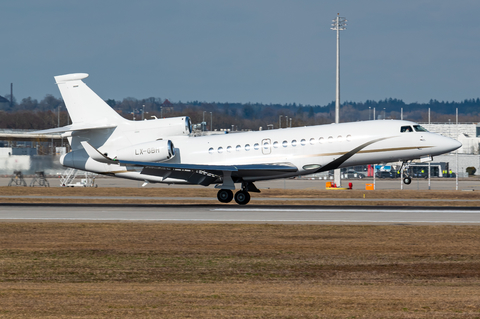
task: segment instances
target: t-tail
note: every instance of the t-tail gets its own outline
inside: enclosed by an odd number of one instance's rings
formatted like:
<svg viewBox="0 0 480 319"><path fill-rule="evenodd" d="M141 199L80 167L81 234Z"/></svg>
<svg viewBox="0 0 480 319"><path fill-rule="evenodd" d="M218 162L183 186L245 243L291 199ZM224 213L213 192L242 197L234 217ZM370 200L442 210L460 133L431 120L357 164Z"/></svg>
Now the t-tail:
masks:
<svg viewBox="0 0 480 319"><path fill-rule="evenodd" d="M55 76L55 79L75 129L85 127L91 128L96 127L100 128L113 127L125 120L81 80L89 76L85 73L66 74L65 75Z"/></svg>

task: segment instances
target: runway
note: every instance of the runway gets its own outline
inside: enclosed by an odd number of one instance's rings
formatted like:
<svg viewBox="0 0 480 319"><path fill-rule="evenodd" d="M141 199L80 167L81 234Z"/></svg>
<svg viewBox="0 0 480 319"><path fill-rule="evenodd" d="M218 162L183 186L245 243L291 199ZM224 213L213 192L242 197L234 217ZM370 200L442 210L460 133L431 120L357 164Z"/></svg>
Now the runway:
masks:
<svg viewBox="0 0 480 319"><path fill-rule="evenodd" d="M340 206L330 207L308 206L259 206L251 205L244 207L225 205L138 205L134 204L126 205L64 204L1 204L0 209L0 221L47 222L159 222L194 223L261 223L284 224L369 224L373 225L386 224L480 224L480 208L474 207L461 208L457 207L391 207L369 206Z"/></svg>

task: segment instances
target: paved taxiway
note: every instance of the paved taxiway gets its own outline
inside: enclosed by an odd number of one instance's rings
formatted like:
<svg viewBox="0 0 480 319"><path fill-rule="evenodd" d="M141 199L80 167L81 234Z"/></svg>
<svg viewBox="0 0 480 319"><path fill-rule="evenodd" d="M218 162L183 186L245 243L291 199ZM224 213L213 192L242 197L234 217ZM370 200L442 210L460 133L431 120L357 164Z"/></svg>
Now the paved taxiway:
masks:
<svg viewBox="0 0 480 319"><path fill-rule="evenodd" d="M407 207L355 207L281 206L260 206L250 205L245 207L225 205L122 205L57 204L1 204L0 209L0 221L32 221L51 222L55 221L74 222L173 222L228 223L260 223L335 224L480 224L480 208Z"/></svg>

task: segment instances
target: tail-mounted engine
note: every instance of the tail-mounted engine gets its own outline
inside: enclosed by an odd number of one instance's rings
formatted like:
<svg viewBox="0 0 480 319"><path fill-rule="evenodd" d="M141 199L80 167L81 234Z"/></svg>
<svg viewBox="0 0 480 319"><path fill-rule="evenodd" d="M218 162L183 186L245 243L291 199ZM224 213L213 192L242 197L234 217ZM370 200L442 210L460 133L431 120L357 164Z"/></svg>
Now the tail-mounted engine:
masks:
<svg viewBox="0 0 480 319"><path fill-rule="evenodd" d="M169 160L175 156L174 146L171 140L157 140L157 141L138 144L134 145L118 150L113 158L115 160L133 161L152 162L159 162Z"/></svg>

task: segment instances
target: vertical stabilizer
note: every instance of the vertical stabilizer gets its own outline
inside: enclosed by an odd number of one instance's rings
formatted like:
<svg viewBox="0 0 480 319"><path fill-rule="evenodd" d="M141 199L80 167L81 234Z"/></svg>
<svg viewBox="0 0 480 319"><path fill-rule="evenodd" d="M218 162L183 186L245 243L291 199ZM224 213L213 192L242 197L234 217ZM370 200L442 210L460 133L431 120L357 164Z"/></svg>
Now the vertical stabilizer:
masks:
<svg viewBox="0 0 480 319"><path fill-rule="evenodd" d="M76 124L83 123L92 125L99 124L117 124L124 119L84 83L82 80L83 79L89 76L85 73L77 73L73 74L55 76L56 83L58 86L66 106L72 122Z"/></svg>

